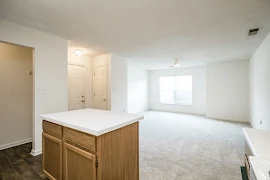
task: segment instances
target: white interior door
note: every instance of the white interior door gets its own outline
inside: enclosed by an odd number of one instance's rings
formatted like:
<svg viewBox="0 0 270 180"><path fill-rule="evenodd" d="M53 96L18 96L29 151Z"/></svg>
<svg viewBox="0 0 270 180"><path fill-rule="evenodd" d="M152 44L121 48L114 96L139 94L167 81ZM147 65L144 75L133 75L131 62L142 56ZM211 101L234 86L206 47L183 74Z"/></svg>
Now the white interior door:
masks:
<svg viewBox="0 0 270 180"><path fill-rule="evenodd" d="M93 108L98 109L107 110L107 66L102 66L98 67L95 67L94 70L94 84Z"/></svg>
<svg viewBox="0 0 270 180"><path fill-rule="evenodd" d="M85 109L85 67L81 66L73 65L68 65L68 78L69 84L68 82L69 88L69 97L68 101L69 105L69 110Z"/></svg>

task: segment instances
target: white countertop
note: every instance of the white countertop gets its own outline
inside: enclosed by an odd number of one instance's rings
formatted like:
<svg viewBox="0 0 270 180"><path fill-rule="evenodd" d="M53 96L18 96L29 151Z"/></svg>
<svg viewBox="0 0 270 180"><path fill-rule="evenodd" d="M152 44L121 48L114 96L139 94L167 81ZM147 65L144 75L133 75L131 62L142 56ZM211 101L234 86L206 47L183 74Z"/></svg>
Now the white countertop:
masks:
<svg viewBox="0 0 270 180"><path fill-rule="evenodd" d="M258 130L250 128L243 128L244 133L248 144L254 156L258 157L263 159L270 160L270 131L266 130Z"/></svg>
<svg viewBox="0 0 270 180"><path fill-rule="evenodd" d="M250 156L249 159L250 162L254 173L257 179L258 180L270 180L270 161L262 159L256 157Z"/></svg>
<svg viewBox="0 0 270 180"><path fill-rule="evenodd" d="M115 112L101 110L93 109L82 109L80 110L70 111L51 114L40 115L44 120L57 124L74 129L97 136L98 136L123 127L134 123L139 121L140 120L144 119L144 117L140 115L136 114L119 113Z"/></svg>

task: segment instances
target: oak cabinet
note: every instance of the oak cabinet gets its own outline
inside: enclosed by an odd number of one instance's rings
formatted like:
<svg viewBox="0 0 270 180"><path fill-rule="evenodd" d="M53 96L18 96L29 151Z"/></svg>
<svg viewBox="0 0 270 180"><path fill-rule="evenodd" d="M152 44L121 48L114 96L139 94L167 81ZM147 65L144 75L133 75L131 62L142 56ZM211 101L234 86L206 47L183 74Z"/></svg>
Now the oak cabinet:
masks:
<svg viewBox="0 0 270 180"><path fill-rule="evenodd" d="M47 177L48 177L52 180L62 180L62 140L56 138L52 136L45 133L43 133L43 171Z"/></svg>
<svg viewBox="0 0 270 180"><path fill-rule="evenodd" d="M139 129L138 122L98 136L94 136L77 130L55 124L43 120L43 170L46 176L51 180L139 180Z"/></svg>
<svg viewBox="0 0 270 180"><path fill-rule="evenodd" d="M43 127L43 132L56 138L61 139L62 139L62 130L63 132L62 128L63 130L62 126L56 124L50 123L46 121L43 121L42 125Z"/></svg>
<svg viewBox="0 0 270 180"><path fill-rule="evenodd" d="M64 127L63 128L63 140L68 143L73 145L81 149L83 149L89 152L96 152L96 138L93 136L79 131Z"/></svg>
<svg viewBox="0 0 270 180"><path fill-rule="evenodd" d="M90 153L76 147L65 142L64 147L64 179L67 180L96 180L96 156Z"/></svg>

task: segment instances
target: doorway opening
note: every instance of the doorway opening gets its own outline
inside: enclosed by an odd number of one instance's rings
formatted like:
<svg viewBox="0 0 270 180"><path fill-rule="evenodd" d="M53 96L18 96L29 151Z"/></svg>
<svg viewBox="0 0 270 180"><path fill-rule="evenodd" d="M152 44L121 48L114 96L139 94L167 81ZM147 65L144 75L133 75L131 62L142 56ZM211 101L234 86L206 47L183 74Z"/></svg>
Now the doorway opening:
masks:
<svg viewBox="0 0 270 180"><path fill-rule="evenodd" d="M0 150L9 148L23 144L32 142L34 137L33 136L33 113L34 105L33 70L33 48L18 45L2 42L0 42L0 95L1 99L0 104Z"/></svg>

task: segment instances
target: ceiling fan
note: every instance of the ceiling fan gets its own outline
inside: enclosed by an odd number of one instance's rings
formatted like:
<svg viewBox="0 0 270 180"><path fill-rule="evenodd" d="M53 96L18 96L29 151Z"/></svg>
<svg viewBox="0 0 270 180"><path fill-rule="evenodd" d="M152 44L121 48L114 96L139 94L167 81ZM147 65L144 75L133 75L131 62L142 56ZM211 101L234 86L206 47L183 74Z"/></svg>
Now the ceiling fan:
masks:
<svg viewBox="0 0 270 180"><path fill-rule="evenodd" d="M174 63L171 67L172 68L179 67L180 65L179 61L176 57Z"/></svg>

